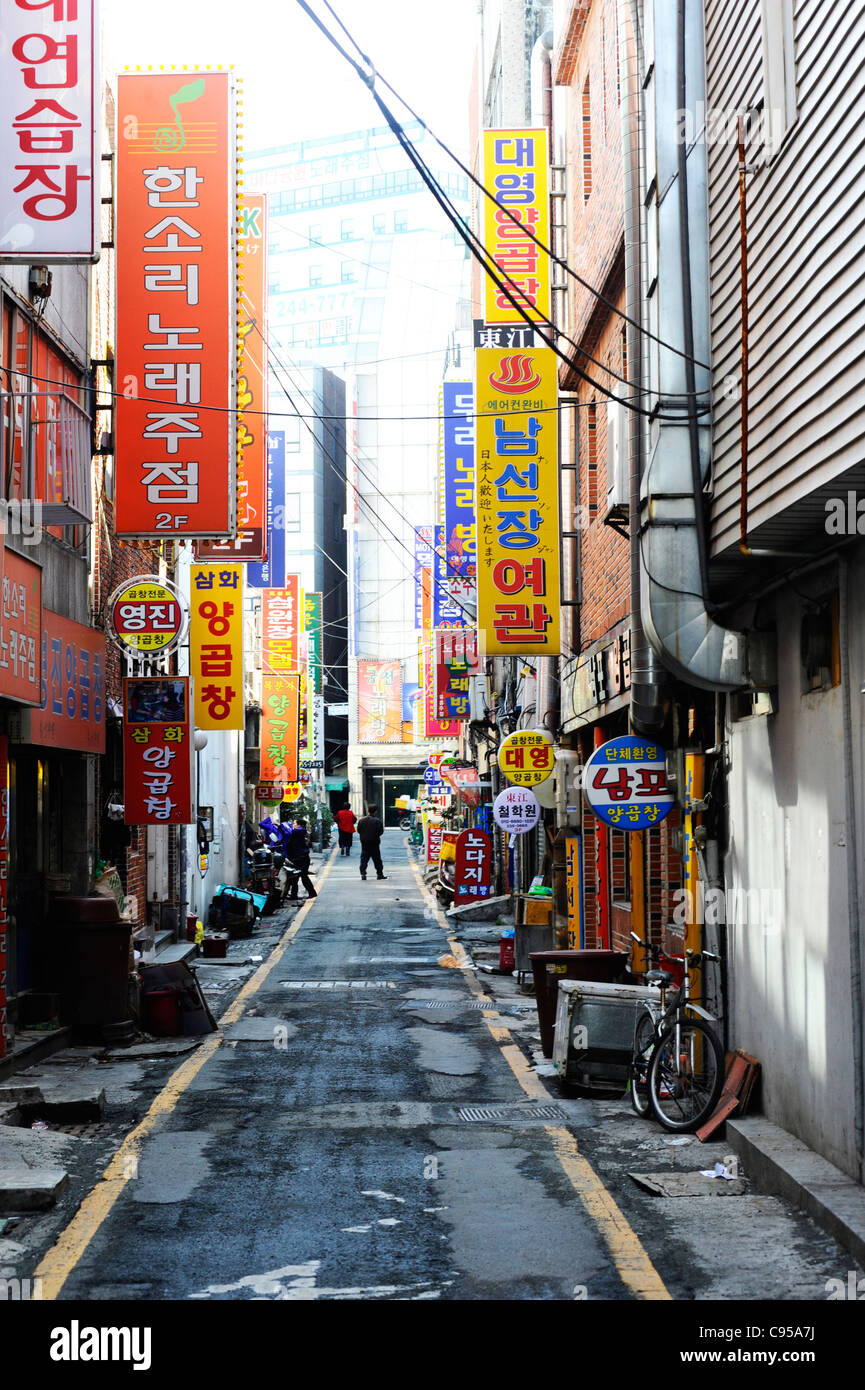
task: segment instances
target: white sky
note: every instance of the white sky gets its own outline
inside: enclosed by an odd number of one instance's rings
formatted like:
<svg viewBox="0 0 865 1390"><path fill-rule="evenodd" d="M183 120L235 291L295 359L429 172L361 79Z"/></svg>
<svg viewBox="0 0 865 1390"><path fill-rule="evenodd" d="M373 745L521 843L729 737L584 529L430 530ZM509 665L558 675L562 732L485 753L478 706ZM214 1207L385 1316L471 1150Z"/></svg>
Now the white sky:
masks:
<svg viewBox="0 0 865 1390"><path fill-rule="evenodd" d="M146 5L129 0L102 0L106 62L121 70L126 66L226 67L233 63L243 82L244 106L243 147L249 151L385 123L360 80L293 0L147 0ZM467 146L470 76L477 35L477 0L331 0L332 6L376 66L433 129L464 158ZM350 52L351 47L320 0L308 1ZM406 115L383 87L380 93L399 117Z"/></svg>

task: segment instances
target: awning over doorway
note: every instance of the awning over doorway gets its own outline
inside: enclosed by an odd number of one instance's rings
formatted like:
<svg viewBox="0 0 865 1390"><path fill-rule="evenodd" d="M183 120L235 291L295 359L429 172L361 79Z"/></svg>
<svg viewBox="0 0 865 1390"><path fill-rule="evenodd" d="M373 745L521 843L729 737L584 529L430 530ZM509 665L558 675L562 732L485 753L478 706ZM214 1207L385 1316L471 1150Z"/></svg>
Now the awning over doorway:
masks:
<svg viewBox="0 0 865 1390"><path fill-rule="evenodd" d="M325 787L327 791L343 790L349 787L349 783L347 778L331 777L325 777Z"/></svg>

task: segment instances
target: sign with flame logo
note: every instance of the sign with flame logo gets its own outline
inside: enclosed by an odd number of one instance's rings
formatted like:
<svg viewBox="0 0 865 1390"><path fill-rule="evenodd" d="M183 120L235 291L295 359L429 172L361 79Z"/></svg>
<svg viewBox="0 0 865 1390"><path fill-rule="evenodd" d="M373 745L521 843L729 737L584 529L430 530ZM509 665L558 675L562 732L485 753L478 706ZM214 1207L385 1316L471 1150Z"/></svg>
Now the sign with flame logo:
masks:
<svg viewBox="0 0 865 1390"><path fill-rule="evenodd" d="M485 650L488 655L537 652L548 656L560 653L560 631L557 369L553 349L501 353L497 348L476 350L476 465L478 628L485 633Z"/></svg>
<svg viewBox="0 0 865 1390"><path fill-rule="evenodd" d="M550 284L549 255L537 242L546 247L550 245L550 225L548 179L548 132L544 129L492 129L484 132L484 185L493 198L484 198L484 248L496 265L498 276L517 305L535 322L548 322L550 315ZM490 324L524 324L526 319L489 277L485 277L485 323Z"/></svg>

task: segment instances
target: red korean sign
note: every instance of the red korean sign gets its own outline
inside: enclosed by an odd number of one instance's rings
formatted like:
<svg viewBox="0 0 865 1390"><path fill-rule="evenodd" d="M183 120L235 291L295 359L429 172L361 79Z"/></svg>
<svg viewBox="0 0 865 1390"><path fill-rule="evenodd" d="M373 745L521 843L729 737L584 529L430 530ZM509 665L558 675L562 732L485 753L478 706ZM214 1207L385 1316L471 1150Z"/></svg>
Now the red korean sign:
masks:
<svg viewBox="0 0 865 1390"><path fill-rule="evenodd" d="M300 672L280 676L262 675L262 707L260 741L260 781L265 782L294 782L299 780L299 706Z"/></svg>
<svg viewBox="0 0 865 1390"><path fill-rule="evenodd" d="M100 256L99 212L101 199L99 14L97 0L4 0L2 7L2 53L0 65L0 261L30 264L65 262L96 262Z"/></svg>
<svg viewBox="0 0 865 1390"><path fill-rule="evenodd" d="M108 602L109 632L116 644L129 653L137 655L159 654L164 655L173 650L180 642L186 630L186 613L179 592L172 584L154 575L136 576L115 590Z"/></svg>
<svg viewBox="0 0 865 1390"><path fill-rule="evenodd" d="M190 680L186 677L124 678L123 687L124 711L124 817L126 825L191 824L196 821L192 793L192 764L193 734Z"/></svg>
<svg viewBox="0 0 865 1390"><path fill-rule="evenodd" d="M436 718L440 720L461 722L470 720L469 680L471 676L477 669L477 633L467 629L435 629L434 634L434 706Z"/></svg>
<svg viewBox="0 0 865 1390"><path fill-rule="evenodd" d="M9 796L8 789L8 741L6 735L0 735L0 1057L5 1056L7 1048L7 1001L8 979L8 862L9 854L8 821Z"/></svg>
<svg viewBox="0 0 865 1390"><path fill-rule="evenodd" d="M454 900L467 900L486 897L490 894L492 863L492 839L484 830L466 829L459 836L456 846Z"/></svg>
<svg viewBox="0 0 865 1390"><path fill-rule="evenodd" d="M97 754L105 752L105 683L106 641L101 633L45 609L43 613L42 652L42 695L40 708L29 711L29 742L38 745L71 749Z"/></svg>
<svg viewBox="0 0 865 1390"><path fill-rule="evenodd" d="M0 696L25 704L39 706L42 700L41 678L42 628L42 572L39 566L6 547L2 553L2 617L0 621Z"/></svg>
<svg viewBox="0 0 865 1390"><path fill-rule="evenodd" d="M244 729L242 599L242 571L239 565L192 565L190 573L190 667L195 695L195 725L202 730L240 730Z"/></svg>
<svg viewBox="0 0 865 1390"><path fill-rule="evenodd" d="M285 588L262 590L262 674L279 674L298 670L299 660L300 606L300 580L298 575L288 575Z"/></svg>
<svg viewBox="0 0 865 1390"><path fill-rule="evenodd" d="M422 650L423 728L424 736L428 738L455 737L459 734L459 722L454 718L437 718L435 706L434 675L432 644L432 634L428 634L425 638L421 639Z"/></svg>
<svg viewBox="0 0 865 1390"><path fill-rule="evenodd" d="M235 239L236 199L234 93L232 77L225 72L122 74L117 81L117 246L116 447L116 530L122 536L219 536L233 533L236 510Z"/></svg>

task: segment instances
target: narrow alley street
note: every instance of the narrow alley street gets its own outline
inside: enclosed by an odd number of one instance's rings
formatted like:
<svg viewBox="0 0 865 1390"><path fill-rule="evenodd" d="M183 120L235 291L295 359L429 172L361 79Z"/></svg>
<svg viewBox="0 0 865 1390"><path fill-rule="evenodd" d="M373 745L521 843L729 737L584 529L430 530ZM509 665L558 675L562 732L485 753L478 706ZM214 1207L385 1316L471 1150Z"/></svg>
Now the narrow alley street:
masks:
<svg viewBox="0 0 865 1390"><path fill-rule="evenodd" d="M486 995L474 970L440 965L452 953L468 961L424 888L404 834L392 829L383 839L386 880L360 882L357 857L326 856L317 879L319 896L299 913L208 1038L180 1065L51 1248L36 1254L45 1297L85 1300L511 1300L820 1299L831 1277L845 1277L851 1258L782 1200L753 1191L724 1199L723 1221L716 1217L717 1198L649 1198L626 1176L629 1168L706 1168L723 1148L689 1141L676 1151L656 1126L632 1116L626 1100L601 1102L561 1097L555 1080L546 1088L518 1042L538 1024L531 995Z"/></svg>

